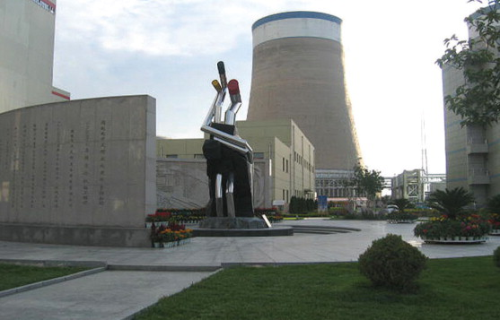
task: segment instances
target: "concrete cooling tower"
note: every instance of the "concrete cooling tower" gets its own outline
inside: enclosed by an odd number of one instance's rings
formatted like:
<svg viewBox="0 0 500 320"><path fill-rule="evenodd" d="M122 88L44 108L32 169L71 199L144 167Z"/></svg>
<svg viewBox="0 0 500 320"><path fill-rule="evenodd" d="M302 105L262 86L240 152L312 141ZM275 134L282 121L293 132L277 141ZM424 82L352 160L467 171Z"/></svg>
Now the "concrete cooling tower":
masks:
<svg viewBox="0 0 500 320"><path fill-rule="evenodd" d="M315 12L285 12L264 17L253 24L253 65L250 100L247 120L262 120L292 118L315 146L316 169L341 170L351 170L360 157L360 152L344 77L343 51L341 41L341 19L332 15Z"/></svg>

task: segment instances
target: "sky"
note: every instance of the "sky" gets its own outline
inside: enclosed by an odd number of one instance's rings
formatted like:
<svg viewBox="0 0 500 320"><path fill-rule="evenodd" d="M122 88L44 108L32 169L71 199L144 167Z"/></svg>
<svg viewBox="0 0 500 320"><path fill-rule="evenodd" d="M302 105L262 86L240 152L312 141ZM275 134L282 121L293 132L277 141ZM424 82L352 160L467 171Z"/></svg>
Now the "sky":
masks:
<svg viewBox="0 0 500 320"><path fill-rule="evenodd" d="M428 173L445 173L445 163L442 82L441 69L434 63L445 51L443 40L455 34L464 39L468 32L463 18L478 9L480 4L459 0L428 0L412 1L390 0L236 0L230 1L208 0L101 0L90 3L77 0L58 0L57 4L54 67L54 85L70 92L72 100L110 96L148 94L156 99L157 135L172 138L202 138L201 126L215 95L211 82L218 77L216 63L224 60L229 80L234 78L239 81L243 103L236 120L246 120L252 69L252 24L257 20L268 15L289 11L316 11L334 15L342 19L342 40L345 58L345 75L363 160L368 168L380 171L383 176L391 177L406 170L423 168L422 149L427 151Z"/></svg>

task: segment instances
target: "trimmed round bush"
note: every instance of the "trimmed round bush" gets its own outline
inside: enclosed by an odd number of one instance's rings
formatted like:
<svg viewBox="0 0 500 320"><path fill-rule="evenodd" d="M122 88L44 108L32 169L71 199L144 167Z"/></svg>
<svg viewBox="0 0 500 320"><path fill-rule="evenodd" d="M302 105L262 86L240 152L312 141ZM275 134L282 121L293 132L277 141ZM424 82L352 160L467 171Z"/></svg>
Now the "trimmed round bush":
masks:
<svg viewBox="0 0 500 320"><path fill-rule="evenodd" d="M415 289L415 281L425 267L427 259L418 249L405 242L399 235L389 234L383 238L373 241L371 246L365 252L359 256L359 264L360 272L370 280L376 286L380 286L399 291L410 291Z"/></svg>
<svg viewBox="0 0 500 320"><path fill-rule="evenodd" d="M495 265L500 268L500 246L498 247L494 250L493 257Z"/></svg>

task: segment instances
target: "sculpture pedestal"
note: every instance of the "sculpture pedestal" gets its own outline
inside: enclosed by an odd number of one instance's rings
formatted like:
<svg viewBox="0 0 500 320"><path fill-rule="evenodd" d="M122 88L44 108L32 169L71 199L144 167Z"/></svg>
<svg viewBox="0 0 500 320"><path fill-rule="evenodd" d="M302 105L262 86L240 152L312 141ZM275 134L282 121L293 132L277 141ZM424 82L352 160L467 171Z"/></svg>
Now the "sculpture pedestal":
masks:
<svg viewBox="0 0 500 320"><path fill-rule="evenodd" d="M263 219L257 218L242 218L244 217L232 218L210 217L200 222L199 227L197 228L193 228L193 235L200 237L220 237L265 236L289 236L293 235L293 227L278 227L268 228Z"/></svg>
<svg viewBox="0 0 500 320"><path fill-rule="evenodd" d="M264 220L257 218L253 218L239 217L235 218L223 217L212 217L204 219L200 222L199 227L206 229L262 229L267 227Z"/></svg>

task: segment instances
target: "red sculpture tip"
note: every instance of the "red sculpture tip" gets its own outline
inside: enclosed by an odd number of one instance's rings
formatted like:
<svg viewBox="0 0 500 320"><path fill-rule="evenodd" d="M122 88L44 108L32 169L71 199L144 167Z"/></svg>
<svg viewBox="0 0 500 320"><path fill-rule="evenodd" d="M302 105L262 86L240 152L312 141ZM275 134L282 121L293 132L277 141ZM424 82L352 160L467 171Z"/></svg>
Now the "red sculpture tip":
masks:
<svg viewBox="0 0 500 320"><path fill-rule="evenodd" d="M228 88L230 95L235 95L240 93L238 81L234 79L228 82Z"/></svg>

